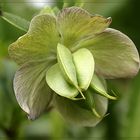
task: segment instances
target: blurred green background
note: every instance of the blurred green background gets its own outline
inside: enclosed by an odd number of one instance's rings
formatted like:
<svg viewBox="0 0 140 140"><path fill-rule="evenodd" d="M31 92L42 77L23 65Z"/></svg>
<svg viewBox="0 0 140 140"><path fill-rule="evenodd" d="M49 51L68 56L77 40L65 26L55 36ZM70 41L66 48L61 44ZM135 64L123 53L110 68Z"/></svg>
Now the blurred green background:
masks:
<svg viewBox="0 0 140 140"><path fill-rule="evenodd" d="M69 124L65 121L62 118L56 110L52 110L51 112L45 114L35 121L28 120L26 115L21 109L16 101L12 86L12 82L14 74L18 66L9 58L8 53L8 47L10 43L14 42L17 38L26 33L23 31L21 31L0 18L0 139L4 140L11 139L15 140L18 139L37 139L58 140L67 140L71 139L80 140L96 139L103 140L114 140L129 139L140 140L140 73L135 78L131 79L126 79L108 80L109 89L111 89L115 91L120 98L116 101L110 101L108 111L109 115L104 118L96 127L92 128L88 128L79 127ZM119 30L128 35L134 42L140 51L140 1L138 0L83 0L84 4L84 8L93 13L100 14L106 17L112 16L113 21L111 27ZM61 9L64 3L64 7L75 5L82 5L80 0L39 0L28 0L24 1L18 0L0 0L0 6L1 10L9 12L20 16L30 21L34 15L35 15L40 11L43 6L56 6Z"/></svg>

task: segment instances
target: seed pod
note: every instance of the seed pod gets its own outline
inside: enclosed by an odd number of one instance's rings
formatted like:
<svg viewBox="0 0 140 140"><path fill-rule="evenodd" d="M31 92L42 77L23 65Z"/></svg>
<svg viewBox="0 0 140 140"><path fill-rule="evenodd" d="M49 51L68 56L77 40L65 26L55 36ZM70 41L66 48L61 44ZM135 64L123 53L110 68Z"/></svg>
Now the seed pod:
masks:
<svg viewBox="0 0 140 140"><path fill-rule="evenodd" d="M61 71L58 64L53 65L47 72L46 75L46 79L47 83L51 89L61 96L72 99L77 96L79 92L78 91L74 86L69 84L65 79L62 73L61 72Z"/></svg>
<svg viewBox="0 0 140 140"><path fill-rule="evenodd" d="M77 74L77 78L79 87L83 90L87 90L89 86L92 79L92 78L94 71L94 59L91 52L87 49L85 48L81 48L83 49L80 49L73 54L73 59Z"/></svg>
<svg viewBox="0 0 140 140"><path fill-rule="evenodd" d="M96 74L94 74L92 80L90 84L90 87L96 91L97 91L97 93L105 97L110 99L114 100L118 99L116 97L112 96L107 93L103 83L102 82L98 77Z"/></svg>
<svg viewBox="0 0 140 140"><path fill-rule="evenodd" d="M74 85L77 86L78 86L78 84L77 80L75 67L72 59L72 55L69 49L62 45L63 44L58 44L57 49L57 57L58 63L63 74L64 74L65 78L69 83Z"/></svg>
<svg viewBox="0 0 140 140"><path fill-rule="evenodd" d="M68 82L76 87L80 93L83 98L84 100L85 98L81 90L78 85L76 74L76 70L74 65L72 55L69 49L62 45L63 44L58 44L57 49L57 57L58 63L62 72L62 73L67 81Z"/></svg>
<svg viewBox="0 0 140 140"><path fill-rule="evenodd" d="M96 117L101 118L101 116L98 112L96 108L94 96L95 94L96 96L95 91L93 93L92 91L88 89L85 93L86 94L84 94L86 99L84 100L79 100L78 103L81 107L89 110L93 113Z"/></svg>
<svg viewBox="0 0 140 140"><path fill-rule="evenodd" d="M85 94L86 100L85 101L89 109L93 112L96 117L101 118L100 114L96 111L96 107L93 95L95 93L93 93L89 90L87 90Z"/></svg>

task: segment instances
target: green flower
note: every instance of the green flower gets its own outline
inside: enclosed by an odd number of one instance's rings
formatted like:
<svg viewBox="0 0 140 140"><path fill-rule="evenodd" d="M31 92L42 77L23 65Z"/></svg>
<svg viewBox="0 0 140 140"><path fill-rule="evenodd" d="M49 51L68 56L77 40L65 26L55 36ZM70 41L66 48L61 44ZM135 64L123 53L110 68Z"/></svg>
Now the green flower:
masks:
<svg viewBox="0 0 140 140"><path fill-rule="evenodd" d="M49 107L51 100L53 104L59 111L66 120L78 124L85 126L94 126L103 118L107 110L108 100L107 98L112 99L117 99L109 95L106 90L106 84L104 78L118 78L131 77L137 74L139 67L139 56L136 48L133 42L124 34L114 29L108 28L111 22L111 18L107 18L97 15L92 15L83 9L76 7L70 7L62 10L56 17L49 14L41 14L34 17L31 22L28 32L17 40L17 41L10 45L9 54L20 67L17 71L14 78L14 89L17 100L22 109L28 114L31 119L35 119Z"/></svg>

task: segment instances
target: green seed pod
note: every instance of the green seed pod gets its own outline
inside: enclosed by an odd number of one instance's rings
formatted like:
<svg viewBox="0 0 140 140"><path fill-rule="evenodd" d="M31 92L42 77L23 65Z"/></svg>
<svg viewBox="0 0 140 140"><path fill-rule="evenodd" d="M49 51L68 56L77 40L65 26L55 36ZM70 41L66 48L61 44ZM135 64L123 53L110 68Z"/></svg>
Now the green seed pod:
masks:
<svg viewBox="0 0 140 140"><path fill-rule="evenodd" d="M64 75L67 81L71 84L76 85L74 86L78 87L78 83L77 80L75 67L72 59L72 55L69 49L64 46L65 45L59 44L57 46L57 57L58 63L62 72Z"/></svg>
<svg viewBox="0 0 140 140"><path fill-rule="evenodd" d="M94 71L94 59L91 52L87 49L85 48L81 48L83 49L80 49L74 53L73 54L73 59L76 70L77 76L78 84L81 89L86 91L88 88L92 79L92 78Z"/></svg>
<svg viewBox="0 0 140 140"><path fill-rule="evenodd" d="M78 102L80 106L91 111L96 117L101 118L101 116L98 112L96 108L95 102L94 95L96 95L95 90L94 92L88 89L84 94L86 99L84 100L79 100Z"/></svg>
<svg viewBox="0 0 140 140"><path fill-rule="evenodd" d="M87 90L85 94L86 100L85 101L89 109L91 109L91 110L94 114L96 116L99 118L101 118L100 114L96 111L96 107L93 95L95 93L93 93L89 90Z"/></svg>
<svg viewBox="0 0 140 140"><path fill-rule="evenodd" d="M109 99L115 100L118 98L113 96L112 96L107 93L106 90L105 86L104 85L101 80L100 80L96 74L94 74L92 80L90 84L90 87L94 90L99 94Z"/></svg>
<svg viewBox="0 0 140 140"><path fill-rule="evenodd" d="M78 85L76 73L75 64L74 66L72 55L69 49L64 46L60 44L58 44L57 49L57 57L58 63L62 72L62 73L67 81L68 82L76 87L80 93L83 98L84 100L85 98L81 90Z"/></svg>
<svg viewBox="0 0 140 140"><path fill-rule="evenodd" d="M47 83L51 89L61 96L72 99L77 96L79 92L78 91L74 86L69 84L65 79L62 73L61 72L61 71L58 64L53 65L47 72L46 75L46 79Z"/></svg>

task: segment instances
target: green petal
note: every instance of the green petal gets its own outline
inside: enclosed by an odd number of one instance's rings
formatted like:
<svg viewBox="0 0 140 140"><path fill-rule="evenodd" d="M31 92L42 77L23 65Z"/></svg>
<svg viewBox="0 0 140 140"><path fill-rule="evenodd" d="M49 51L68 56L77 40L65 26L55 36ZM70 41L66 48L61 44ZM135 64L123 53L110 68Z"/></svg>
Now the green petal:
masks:
<svg viewBox="0 0 140 140"><path fill-rule="evenodd" d="M91 52L88 49L84 48L82 49L80 49L73 54L73 60L76 68L78 83L79 87L84 90L88 90L87 89L89 86L92 79L92 78L94 71L94 59Z"/></svg>
<svg viewBox="0 0 140 140"><path fill-rule="evenodd" d="M87 126L94 126L98 123L100 122L103 117L101 118L95 116L93 112L85 107L82 107L80 103L82 101L75 101L58 96L55 96L55 103L56 107L66 121L68 121L74 124L74 125ZM95 103L97 111L98 111L101 116L104 116L107 110L107 107L108 103L107 99L99 95L95 94L94 95Z"/></svg>
<svg viewBox="0 0 140 140"><path fill-rule="evenodd" d="M78 86L77 81L75 66L74 65L72 55L68 48L67 48L64 46L60 44L58 44L57 49L57 57L58 63L62 72L69 83L70 83L76 86L76 87Z"/></svg>
<svg viewBox="0 0 140 140"><path fill-rule="evenodd" d="M45 78L46 71L48 66L47 67L46 63L41 64L39 63L27 63L19 68L15 75L14 80L14 89L17 100L22 109L27 113L28 113L30 119L34 119L36 118L46 110L48 105L49 105L52 95L50 92L51 92L51 90L46 83ZM48 64L49 66L49 63Z"/></svg>
<svg viewBox="0 0 140 140"><path fill-rule="evenodd" d="M81 8L77 7L69 7L71 8L66 8L64 9L59 13L57 21L58 21L58 27L60 34L61 32L62 40L62 44L64 44L66 46L71 47L75 43L80 40L91 35L94 35L101 32L108 27L111 22L111 18L107 18L107 19L101 16L97 15L92 15L90 14L85 10Z"/></svg>
<svg viewBox="0 0 140 140"><path fill-rule="evenodd" d="M46 61L46 59L51 58L49 59L54 59L55 57L56 50L57 44L59 40L59 35L56 29L56 21L54 17L46 14L45 15L41 15L35 16L32 20L30 25L29 30L26 34L19 38L17 41L10 45L9 52L10 56L20 65L25 63L27 62Z"/></svg>
<svg viewBox="0 0 140 140"><path fill-rule="evenodd" d="M119 31L116 31L118 30L108 28L103 32L97 35L96 36L81 42L74 48L77 49L84 47L87 47L92 53L94 57L96 64L95 71L100 75L102 75L107 78L116 78L131 77L137 74L137 73L139 69L139 55L137 50L134 44L130 39L130 38L125 35Z"/></svg>
<svg viewBox="0 0 140 140"><path fill-rule="evenodd" d="M58 64L53 65L47 72L46 75L46 80L50 88L54 91L61 96L68 98L71 98L72 99L78 95L78 91L74 86L69 84L65 79L62 73L61 72L60 68Z"/></svg>
<svg viewBox="0 0 140 140"><path fill-rule="evenodd" d="M102 82L98 77L96 74L94 74L92 80L90 84L91 88L93 88L96 92L97 90L97 93L107 98L114 100L118 99L117 98L110 95L106 92L106 88Z"/></svg>

